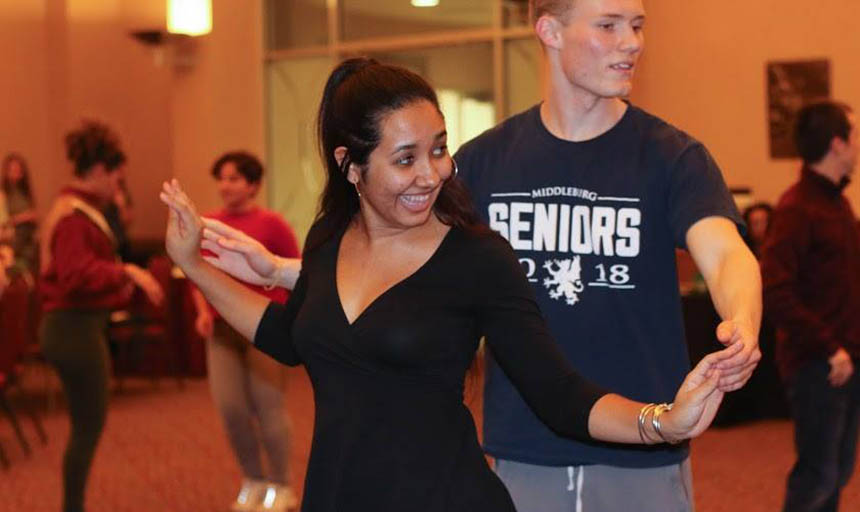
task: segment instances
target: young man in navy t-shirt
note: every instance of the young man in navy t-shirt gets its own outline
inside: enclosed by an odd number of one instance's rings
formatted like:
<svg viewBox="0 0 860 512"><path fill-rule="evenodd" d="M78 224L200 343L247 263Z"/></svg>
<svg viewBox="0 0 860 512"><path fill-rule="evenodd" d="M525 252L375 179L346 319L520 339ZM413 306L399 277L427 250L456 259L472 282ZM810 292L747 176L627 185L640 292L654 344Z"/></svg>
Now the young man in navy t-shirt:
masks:
<svg viewBox="0 0 860 512"><path fill-rule="evenodd" d="M742 222L717 166L703 145L678 129L622 100L630 91L633 72L642 49L644 14L641 0L531 0L532 21L548 62L544 102L510 119L465 145L456 156L461 176L469 186L481 216L513 245L534 288L541 308L561 347L579 372L611 390L644 402L669 402L689 367L674 256L675 247L687 248L703 274L722 321L715 335L723 344L743 343L744 349L723 372L720 389L728 392L744 385L760 357L757 341L761 309L761 289L758 265L737 231ZM555 435L537 419L499 368L490 361L485 388L484 439L486 451L496 458L496 468L521 512L566 510L643 511L693 510L688 445L639 447L572 441Z"/></svg>

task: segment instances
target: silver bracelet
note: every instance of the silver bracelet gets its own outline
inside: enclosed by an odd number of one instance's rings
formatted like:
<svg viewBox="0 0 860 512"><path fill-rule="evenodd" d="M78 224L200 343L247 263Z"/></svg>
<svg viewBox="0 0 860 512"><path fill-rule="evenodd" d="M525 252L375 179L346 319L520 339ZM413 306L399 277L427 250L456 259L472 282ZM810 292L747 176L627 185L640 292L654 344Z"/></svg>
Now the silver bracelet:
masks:
<svg viewBox="0 0 860 512"><path fill-rule="evenodd" d="M660 422L659 418L663 413L672 409L673 404L662 403L656 406L652 418L652 425L660 438L665 442L671 444L677 444L681 442L681 440L670 440L666 438L662 431L662 426Z"/></svg>
<svg viewBox="0 0 860 512"><path fill-rule="evenodd" d="M643 406L640 410L638 418L638 430L640 438L643 444L649 444L650 438L646 440L645 429L645 420L648 413L654 410L658 405L654 403L650 403Z"/></svg>

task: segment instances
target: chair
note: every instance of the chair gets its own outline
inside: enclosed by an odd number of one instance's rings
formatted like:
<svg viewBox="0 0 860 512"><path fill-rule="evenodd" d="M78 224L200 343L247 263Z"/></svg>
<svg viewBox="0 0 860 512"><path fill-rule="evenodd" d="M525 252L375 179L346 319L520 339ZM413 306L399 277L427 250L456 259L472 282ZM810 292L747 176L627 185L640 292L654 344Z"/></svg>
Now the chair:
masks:
<svg viewBox="0 0 860 512"><path fill-rule="evenodd" d="M176 345L176 325L175 314L178 297L177 284L171 275L172 263L166 256L154 256L150 261L148 269L164 290L164 302L159 306L153 305L138 289L128 309L113 314L108 332L108 340L116 348L115 375L118 388L122 389L123 373L129 370L139 370L145 360L147 364L150 378L157 384L161 365L155 363L159 360L167 366L170 374L174 375L180 388L185 386L179 369ZM154 347L155 353L146 350Z"/></svg>
<svg viewBox="0 0 860 512"><path fill-rule="evenodd" d="M5 452L5 449L3 448L2 441L0 441L0 467L1 467L5 470L6 470L10 467L10 463L8 457Z"/></svg>
<svg viewBox="0 0 860 512"><path fill-rule="evenodd" d="M22 448L28 456L33 452L25 436L16 412L8 397L11 390L20 390L19 379L21 369L18 363L27 352L27 348L32 344L32 331L28 311L32 289L24 280L15 280L0 299L0 331L3 335L0 345L0 407L8 418ZM32 407L28 406L25 411L32 421L38 436L43 445L47 443L47 437L40 421ZM0 464L8 468L8 458L0 445Z"/></svg>

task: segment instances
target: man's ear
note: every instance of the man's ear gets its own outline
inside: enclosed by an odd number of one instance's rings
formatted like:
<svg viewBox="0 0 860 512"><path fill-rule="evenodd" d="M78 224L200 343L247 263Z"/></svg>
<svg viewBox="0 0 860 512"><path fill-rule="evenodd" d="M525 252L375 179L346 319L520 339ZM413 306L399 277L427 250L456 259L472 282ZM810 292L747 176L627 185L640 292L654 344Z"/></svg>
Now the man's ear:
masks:
<svg viewBox="0 0 860 512"><path fill-rule="evenodd" d="M535 22L535 33L545 48L560 49L562 41L561 34L563 26L561 22L556 18L550 15L544 14Z"/></svg>
<svg viewBox="0 0 860 512"><path fill-rule="evenodd" d="M829 150L830 153L836 155L840 155L847 149L848 143L847 141L838 136L834 136L831 140Z"/></svg>

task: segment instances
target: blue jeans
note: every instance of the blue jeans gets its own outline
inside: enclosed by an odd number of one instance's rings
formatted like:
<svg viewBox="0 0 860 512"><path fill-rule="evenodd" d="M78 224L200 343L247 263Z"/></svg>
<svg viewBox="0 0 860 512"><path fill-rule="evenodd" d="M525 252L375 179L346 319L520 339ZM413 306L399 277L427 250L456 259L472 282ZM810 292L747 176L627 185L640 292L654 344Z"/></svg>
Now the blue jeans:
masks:
<svg viewBox="0 0 860 512"><path fill-rule="evenodd" d="M811 362L789 380L787 392L795 427L795 442L797 460L788 477L784 512L836 512L841 491L851 477L854 468L860 413L860 365L855 361L855 372L846 384L837 388L832 387L827 379L831 365L825 360Z"/></svg>

